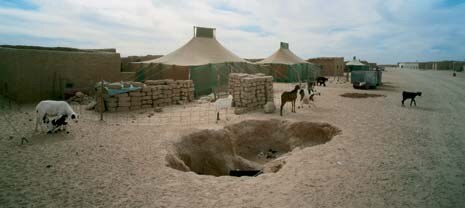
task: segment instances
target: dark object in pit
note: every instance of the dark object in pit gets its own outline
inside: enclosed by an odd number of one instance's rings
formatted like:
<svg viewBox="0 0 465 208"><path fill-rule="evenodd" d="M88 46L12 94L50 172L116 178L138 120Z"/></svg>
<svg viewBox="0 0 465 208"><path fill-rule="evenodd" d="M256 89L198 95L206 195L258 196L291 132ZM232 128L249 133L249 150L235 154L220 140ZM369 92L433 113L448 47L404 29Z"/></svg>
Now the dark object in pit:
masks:
<svg viewBox="0 0 465 208"><path fill-rule="evenodd" d="M47 165L46 168L51 168L53 166L51 165Z"/></svg>
<svg viewBox="0 0 465 208"><path fill-rule="evenodd" d="M277 152L276 150L271 149L270 148L266 154L266 158L269 159L274 159L278 156L276 156Z"/></svg>
<svg viewBox="0 0 465 208"><path fill-rule="evenodd" d="M261 174L262 172L262 170L230 170L229 175L232 176L240 177L243 176L257 176Z"/></svg>
<svg viewBox="0 0 465 208"><path fill-rule="evenodd" d="M24 137L22 137L21 140L21 144L24 144L24 142L29 143L29 141Z"/></svg>

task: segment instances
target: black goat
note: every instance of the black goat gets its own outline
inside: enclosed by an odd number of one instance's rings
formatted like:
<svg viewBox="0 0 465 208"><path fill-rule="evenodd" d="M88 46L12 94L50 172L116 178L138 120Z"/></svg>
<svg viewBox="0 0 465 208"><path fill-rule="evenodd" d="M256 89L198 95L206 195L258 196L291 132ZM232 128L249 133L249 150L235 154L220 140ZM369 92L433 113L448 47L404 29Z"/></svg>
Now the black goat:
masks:
<svg viewBox="0 0 465 208"><path fill-rule="evenodd" d="M322 86L320 85L326 86L325 82L329 80L328 78L324 77L317 77L316 79L317 85Z"/></svg>
<svg viewBox="0 0 465 208"><path fill-rule="evenodd" d="M414 103L416 107L416 103L415 98L416 96L420 96L423 94L420 92L411 92L403 91L402 94L402 106L404 106L404 101L408 99L412 99L411 100L410 106L412 106L412 103Z"/></svg>
<svg viewBox="0 0 465 208"><path fill-rule="evenodd" d="M291 102L292 104L291 112L294 112L295 114L295 102L298 96L297 95L300 88L299 84L298 86L297 84L294 89L295 90L293 90L289 92L283 92L281 96L281 102L280 113L281 117L282 115L283 108L286 103L287 102Z"/></svg>

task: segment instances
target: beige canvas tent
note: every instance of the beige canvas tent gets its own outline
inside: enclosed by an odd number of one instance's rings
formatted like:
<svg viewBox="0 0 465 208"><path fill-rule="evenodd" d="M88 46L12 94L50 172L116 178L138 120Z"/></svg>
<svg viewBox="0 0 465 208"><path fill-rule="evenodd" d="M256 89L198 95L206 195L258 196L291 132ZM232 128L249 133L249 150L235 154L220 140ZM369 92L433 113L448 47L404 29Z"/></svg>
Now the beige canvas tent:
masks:
<svg viewBox="0 0 465 208"><path fill-rule="evenodd" d="M232 72L257 73L259 72L268 74L266 68L250 63L236 55L224 47L216 38L214 28L194 27L194 37L182 47L164 56L157 59L141 62L135 62L136 79L142 81L149 79L166 79L168 78L178 80L185 79L189 79L194 81L196 96L201 95L208 94L215 90L226 88L228 83L228 75Z"/></svg>
<svg viewBox="0 0 465 208"><path fill-rule="evenodd" d="M319 71L317 66L308 62L307 62L296 55L289 49L289 43L280 42L280 47L277 51L270 56L261 61L257 62L257 64L261 64L270 68L276 81L281 82L293 82L310 81L314 81Z"/></svg>
<svg viewBox="0 0 465 208"><path fill-rule="evenodd" d="M261 61L257 62L257 64L284 64L289 65L303 63L308 63L293 53L293 52L289 50L289 46L288 43L281 42L280 44L280 48L274 53L270 56Z"/></svg>
<svg viewBox="0 0 465 208"><path fill-rule="evenodd" d="M247 62L224 47L221 43L216 40L214 32L216 30L212 28L207 28L195 27L194 37L190 41L180 48L160 58L143 62L141 63L158 63L167 65L190 66L198 66L202 65L219 63L232 62Z"/></svg>

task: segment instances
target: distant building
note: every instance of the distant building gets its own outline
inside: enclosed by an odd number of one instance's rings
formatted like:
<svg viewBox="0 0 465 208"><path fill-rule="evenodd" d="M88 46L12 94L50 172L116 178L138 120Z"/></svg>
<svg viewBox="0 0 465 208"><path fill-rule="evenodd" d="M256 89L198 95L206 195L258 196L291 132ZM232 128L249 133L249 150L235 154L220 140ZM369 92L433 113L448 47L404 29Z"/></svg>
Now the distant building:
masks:
<svg viewBox="0 0 465 208"><path fill-rule="evenodd" d="M418 65L419 65L419 69L433 69L433 63L435 62L419 62Z"/></svg>
<svg viewBox="0 0 465 208"><path fill-rule="evenodd" d="M398 67L401 68L415 69L419 69L419 62L400 62L399 64L398 62Z"/></svg>
<svg viewBox="0 0 465 208"><path fill-rule="evenodd" d="M311 58L307 60L307 61L317 65L321 67L321 71L320 75L323 76L343 76L344 74L344 70L345 66L344 59L343 57L319 57L317 58Z"/></svg>
<svg viewBox="0 0 465 208"><path fill-rule="evenodd" d="M465 62L463 61L437 61L433 62L420 62L418 63L419 67L417 68L422 69L443 70L451 70L460 71L465 66Z"/></svg>
<svg viewBox="0 0 465 208"><path fill-rule="evenodd" d="M387 68L396 68L399 66L396 64L381 64L383 65L379 65L377 66L381 69L379 70L385 70Z"/></svg>
<svg viewBox="0 0 465 208"><path fill-rule="evenodd" d="M437 70L455 70L457 71L462 69L462 68L465 64L465 62L461 61L441 61L437 62L434 62L432 68L432 69Z"/></svg>

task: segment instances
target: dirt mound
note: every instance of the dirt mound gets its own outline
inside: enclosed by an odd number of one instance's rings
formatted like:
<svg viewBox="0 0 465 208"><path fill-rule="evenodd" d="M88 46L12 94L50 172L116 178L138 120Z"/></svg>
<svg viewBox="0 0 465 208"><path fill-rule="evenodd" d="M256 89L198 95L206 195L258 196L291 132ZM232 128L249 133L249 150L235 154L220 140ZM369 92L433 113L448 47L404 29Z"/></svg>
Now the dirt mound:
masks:
<svg viewBox="0 0 465 208"><path fill-rule="evenodd" d="M379 97L386 97L385 95L377 94L361 93L346 93L339 95L343 97L354 98L362 98Z"/></svg>
<svg viewBox="0 0 465 208"><path fill-rule="evenodd" d="M292 151L295 147L300 147L304 148L325 143L331 140L340 130L328 124L323 123L301 122L292 122L277 120L250 120L227 126L223 129L217 130L203 130L184 136L177 142L172 145L166 158L169 167L182 171L192 171L204 175L212 175L216 176L229 175L230 171L241 170L247 171L252 170L259 170L264 173L271 172L278 172L285 164L285 154Z"/></svg>

